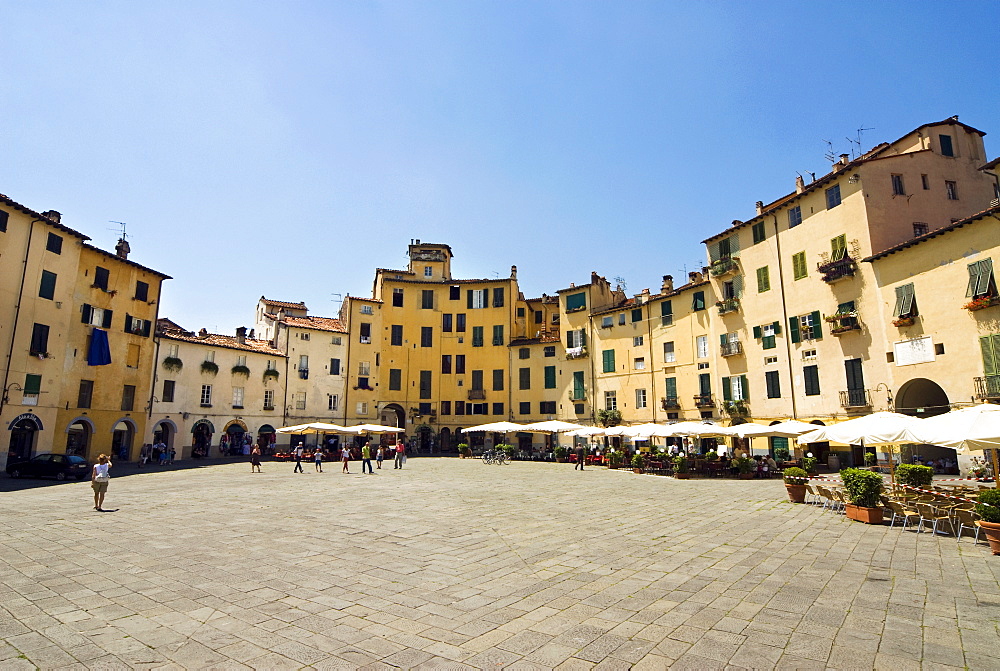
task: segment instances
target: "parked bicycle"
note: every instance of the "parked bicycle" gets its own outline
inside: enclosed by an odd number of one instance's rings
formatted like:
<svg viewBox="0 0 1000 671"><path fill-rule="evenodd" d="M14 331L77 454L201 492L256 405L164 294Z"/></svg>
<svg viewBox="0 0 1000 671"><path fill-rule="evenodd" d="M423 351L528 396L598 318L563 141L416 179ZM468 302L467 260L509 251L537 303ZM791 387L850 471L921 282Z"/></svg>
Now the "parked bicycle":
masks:
<svg viewBox="0 0 1000 671"><path fill-rule="evenodd" d="M510 463L510 459L504 450L496 448L491 448L483 453L482 458L483 463L490 464L504 465Z"/></svg>

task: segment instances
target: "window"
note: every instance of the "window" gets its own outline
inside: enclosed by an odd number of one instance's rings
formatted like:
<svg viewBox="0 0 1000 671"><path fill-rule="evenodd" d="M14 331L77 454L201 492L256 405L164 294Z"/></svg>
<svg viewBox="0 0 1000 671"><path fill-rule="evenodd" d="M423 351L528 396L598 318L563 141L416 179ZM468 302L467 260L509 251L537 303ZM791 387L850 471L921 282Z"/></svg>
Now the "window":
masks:
<svg viewBox="0 0 1000 671"><path fill-rule="evenodd" d="M534 311L534 324L544 324L544 315L543 311Z"/></svg>
<svg viewBox="0 0 1000 671"><path fill-rule="evenodd" d="M826 190L826 195L827 209L831 209L837 206L841 203L841 193L839 184L832 187Z"/></svg>
<svg viewBox="0 0 1000 671"><path fill-rule="evenodd" d="M441 360L441 374L451 374L452 370L452 355L442 355Z"/></svg>
<svg viewBox="0 0 1000 671"><path fill-rule="evenodd" d="M307 394L306 392L298 392L295 396L295 409L300 410L306 410Z"/></svg>
<svg viewBox="0 0 1000 671"><path fill-rule="evenodd" d="M771 365L776 365L778 362L778 356L764 356L764 366Z"/></svg>
<svg viewBox="0 0 1000 671"><path fill-rule="evenodd" d="M373 315L373 306L365 304L360 307L360 313L364 315Z"/></svg>
<svg viewBox="0 0 1000 671"><path fill-rule="evenodd" d="M625 313L622 313L618 315L618 324L621 325L625 325L626 323L626 317Z"/></svg>
<svg viewBox="0 0 1000 671"><path fill-rule="evenodd" d="M135 289L134 298L135 300L146 301L148 300L148 293L149 287L148 283L137 280Z"/></svg>
<svg viewBox="0 0 1000 671"><path fill-rule="evenodd" d="M123 385L123 389L121 405L121 411L125 411L127 412L132 411L134 407L135 393L136 387L133 385Z"/></svg>
<svg viewBox="0 0 1000 671"><path fill-rule="evenodd" d="M633 338L633 346L635 347L639 347L643 346L644 342L644 337L642 336L636 336L634 337Z"/></svg>
<svg viewBox="0 0 1000 671"><path fill-rule="evenodd" d="M578 348L586 346L586 337L583 329L573 330L567 331L567 348Z"/></svg>
<svg viewBox="0 0 1000 671"><path fill-rule="evenodd" d="M602 351L602 359L603 365L602 372L607 373L614 373L616 368L615 361L615 351L612 349Z"/></svg>
<svg viewBox="0 0 1000 671"><path fill-rule="evenodd" d="M771 324L753 327L753 337L761 340L762 349L772 349L776 347L776 336L780 334L780 325L778 321Z"/></svg>
<svg viewBox="0 0 1000 671"><path fill-rule="evenodd" d="M927 234L929 230L929 226L927 223L919 222L913 222L913 233L914 237L918 237Z"/></svg>
<svg viewBox="0 0 1000 671"><path fill-rule="evenodd" d="M455 374L465 374L466 370L466 359L465 355L455 355Z"/></svg>
<svg viewBox="0 0 1000 671"><path fill-rule="evenodd" d="M492 303L492 307L496 308L500 307L504 307L505 301L505 293L503 287L498 287L493 289Z"/></svg>
<svg viewBox="0 0 1000 671"><path fill-rule="evenodd" d="M723 397L724 401L732 401L749 400L747 380L746 376L739 376L725 377L721 378Z"/></svg>
<svg viewBox="0 0 1000 671"><path fill-rule="evenodd" d="M647 407L647 394L646 389L636 389L635 392L636 399L636 403L635 407L638 409L642 409Z"/></svg>
<svg viewBox="0 0 1000 671"><path fill-rule="evenodd" d="M432 371L428 370L421 370L419 373L419 399L432 399Z"/></svg>
<svg viewBox="0 0 1000 671"><path fill-rule="evenodd" d="M484 327L480 326L472 326L472 347L483 347L484 341Z"/></svg>
<svg viewBox="0 0 1000 671"><path fill-rule="evenodd" d="M241 387L233 387L233 394L232 405L234 409L239 409L243 408L244 402L244 396L245 388Z"/></svg>
<svg viewBox="0 0 1000 671"><path fill-rule="evenodd" d="M896 302L893 313L897 317L902 318L913 317L918 314L913 283L903 285L895 288L896 296Z"/></svg>
<svg viewBox="0 0 1000 671"><path fill-rule="evenodd" d="M77 408L90 408L92 400L94 384L93 380L81 380L80 383L78 394ZM172 400L173 389L171 388L171 402ZM166 391L166 380L165 382L164 391ZM169 381L172 385L173 381ZM167 396L165 392L163 396ZM166 402L166 399L162 399Z"/></svg>
<svg viewBox="0 0 1000 671"><path fill-rule="evenodd" d="M642 309L633 309L631 312L631 323L642 322Z"/></svg>
<svg viewBox="0 0 1000 671"><path fill-rule="evenodd" d="M175 380L164 380L163 383L160 402L169 403L174 401L175 387Z"/></svg>
<svg viewBox="0 0 1000 671"><path fill-rule="evenodd" d="M839 261L843 259L847 256L846 235L839 235L831 240L831 261Z"/></svg>
<svg viewBox="0 0 1000 671"><path fill-rule="evenodd" d="M921 177L922 186L923 190L929 190L929 184L928 175L926 174L922 174Z"/></svg>
<svg viewBox="0 0 1000 671"><path fill-rule="evenodd" d="M938 137L942 156L954 157L954 150L951 136L946 134L940 134Z"/></svg>
<svg viewBox="0 0 1000 671"><path fill-rule="evenodd" d="M299 375L301 379L308 379L309 367L309 359L308 355L300 355L299 359L298 368Z"/></svg>
<svg viewBox="0 0 1000 671"><path fill-rule="evenodd" d="M451 401L439 401L440 409L440 415L451 415Z"/></svg>
<svg viewBox="0 0 1000 671"><path fill-rule="evenodd" d="M48 350L47 344L49 333L49 325L35 323L33 326L30 344L30 354L35 355L48 355Z"/></svg>
<svg viewBox="0 0 1000 671"><path fill-rule="evenodd" d="M330 358L329 373L331 375L341 375L341 360L338 358Z"/></svg>
<svg viewBox="0 0 1000 671"><path fill-rule="evenodd" d="M531 371L530 368L520 368L518 372L519 374L519 390L530 390L530 375Z"/></svg>
<svg viewBox="0 0 1000 671"><path fill-rule="evenodd" d="M780 379L778 371L766 371L765 376L766 390L767 398L781 398L780 385Z"/></svg>
<svg viewBox="0 0 1000 671"><path fill-rule="evenodd" d="M556 366L544 366L544 389L556 389Z"/></svg>
<svg viewBox="0 0 1000 671"><path fill-rule="evenodd" d="M388 387L390 391L401 391L402 386L401 379L402 369L389 369Z"/></svg>
<svg viewBox="0 0 1000 671"><path fill-rule="evenodd" d="M473 290L471 289L467 291L467 309L483 309L488 307L488 289L479 289Z"/></svg>
<svg viewBox="0 0 1000 671"><path fill-rule="evenodd" d="M756 244L761 242L765 240L766 235L764 222L758 222L752 226L752 233L753 243Z"/></svg>
<svg viewBox="0 0 1000 671"><path fill-rule="evenodd" d="M769 271L769 267L767 266L756 269L757 289L758 293L768 292L770 288Z"/></svg>
<svg viewBox="0 0 1000 671"><path fill-rule="evenodd" d="M948 200L958 200L957 187L957 183L954 181L945 181L945 185L947 197Z"/></svg>
<svg viewBox="0 0 1000 671"><path fill-rule="evenodd" d="M677 381L675 377L665 378L665 394L668 404L677 402Z"/></svg>
<svg viewBox="0 0 1000 671"><path fill-rule="evenodd" d="M586 394L584 379L584 371L575 371L573 374L572 400L577 401L585 400Z"/></svg>
<svg viewBox="0 0 1000 671"><path fill-rule="evenodd" d="M820 388L817 365L803 366L803 376L806 396L811 396L820 395Z"/></svg>
<svg viewBox="0 0 1000 671"><path fill-rule="evenodd" d="M454 285L449 287L449 300L460 300L461 293L461 289L459 285Z"/></svg>
<svg viewBox="0 0 1000 671"><path fill-rule="evenodd" d="M433 327L421 327L421 347L433 347Z"/></svg>
<svg viewBox="0 0 1000 671"><path fill-rule="evenodd" d="M505 411L505 403L492 403L492 415L503 415Z"/></svg>
<svg viewBox="0 0 1000 671"><path fill-rule="evenodd" d="M453 315L449 313L442 314L442 332L452 332L453 324Z"/></svg>
<svg viewBox="0 0 1000 671"><path fill-rule="evenodd" d="M214 350L211 350L207 352L205 357L205 361L211 362L215 363L215 354L216 354ZM308 357L306 357L306 361L308 361Z"/></svg>
<svg viewBox="0 0 1000 671"><path fill-rule="evenodd" d="M328 402L328 411L336 411L338 408L338 395L334 394L327 394Z"/></svg>
<svg viewBox="0 0 1000 671"><path fill-rule="evenodd" d="M516 314L517 318L524 318L525 316L525 308L523 307L517 307L516 310Z"/></svg>
<svg viewBox="0 0 1000 671"><path fill-rule="evenodd" d="M804 251L792 255L793 277L794 280L798 280L806 277L807 273L806 256Z"/></svg>
<svg viewBox="0 0 1000 671"><path fill-rule="evenodd" d="M98 266L95 269L95 273L93 287L107 291L109 283L109 270Z"/></svg>
<svg viewBox="0 0 1000 671"><path fill-rule="evenodd" d="M371 323L361 323L359 326L359 342L362 344L371 344Z"/></svg>
<svg viewBox="0 0 1000 671"><path fill-rule="evenodd" d="M968 265L969 277L969 282L966 296L970 298L975 298L983 296L996 296L997 290L992 265L992 260L987 258Z"/></svg>
<svg viewBox="0 0 1000 671"><path fill-rule="evenodd" d="M466 330L466 315L463 313L457 313L456 316L456 332L464 333Z"/></svg>
<svg viewBox="0 0 1000 671"><path fill-rule="evenodd" d="M708 358L708 340L707 336L696 336L696 352L697 358Z"/></svg>
<svg viewBox="0 0 1000 671"><path fill-rule="evenodd" d="M421 297L421 309L434 309L434 290L422 290Z"/></svg>
<svg viewBox="0 0 1000 671"><path fill-rule="evenodd" d="M705 310L705 296L703 291L697 291L699 292L694 292L692 300L692 310L696 311Z"/></svg>
<svg viewBox="0 0 1000 671"><path fill-rule="evenodd" d="M802 361L816 360L817 356L817 349L806 349L802 351Z"/></svg>
<svg viewBox="0 0 1000 671"><path fill-rule="evenodd" d="M819 310L808 314L789 318L790 337L792 343L796 343L808 340L817 340L822 339L821 320Z"/></svg>
<svg viewBox="0 0 1000 671"><path fill-rule="evenodd" d="M392 294L392 306L397 307L403 307L404 294L402 288L394 288Z"/></svg>
<svg viewBox="0 0 1000 671"><path fill-rule="evenodd" d="M903 176L899 174L892 174L891 179L892 189L893 195L906 195L903 180Z"/></svg>
<svg viewBox="0 0 1000 671"><path fill-rule="evenodd" d="M556 350L555 346L545 346L543 349L543 357L554 357L556 354Z"/></svg>
<svg viewBox="0 0 1000 671"><path fill-rule="evenodd" d="M9 213L0 209L0 232L7 232L7 225L9 217Z"/></svg>
<svg viewBox="0 0 1000 671"><path fill-rule="evenodd" d="M672 326L672 302L668 300L661 303L661 326Z"/></svg>
<svg viewBox="0 0 1000 671"><path fill-rule="evenodd" d="M800 206L789 208L788 213L788 228L794 228L802 223L802 215Z"/></svg>
<svg viewBox="0 0 1000 671"><path fill-rule="evenodd" d="M332 336L331 340L331 344L334 345L338 346L342 345L342 337L340 336Z"/></svg>
<svg viewBox="0 0 1000 671"><path fill-rule="evenodd" d="M673 341L663 342L663 354L665 363L672 363L676 361L675 349L675 345Z"/></svg>
<svg viewBox="0 0 1000 671"><path fill-rule="evenodd" d="M492 344L495 346L503 346L505 342L504 337L504 325L493 325L493 333Z"/></svg>
<svg viewBox="0 0 1000 671"><path fill-rule="evenodd" d="M42 298L52 300L54 297L57 275L51 272L43 270L41 276L39 292L39 297Z"/></svg>
<svg viewBox="0 0 1000 671"><path fill-rule="evenodd" d="M586 293L582 292L580 293L572 294L566 296L566 312L572 312L585 309L586 305Z"/></svg>
<svg viewBox="0 0 1000 671"><path fill-rule="evenodd" d="M211 407L212 395L212 386L203 384L201 387L200 403L202 407Z"/></svg>
<svg viewBox="0 0 1000 671"><path fill-rule="evenodd" d="M471 390L483 391L484 389L483 370L471 370ZM481 398L485 398L484 394Z"/></svg>
<svg viewBox="0 0 1000 671"><path fill-rule="evenodd" d="M178 358L179 348L178 344L172 344L168 346L168 352L167 356L173 358Z"/></svg>
<svg viewBox="0 0 1000 671"><path fill-rule="evenodd" d="M609 328L613 326L613 316L603 316L602 321L601 328Z"/></svg>
<svg viewBox="0 0 1000 671"><path fill-rule="evenodd" d="M531 406L530 402L519 402L519 415L531 415Z"/></svg>
<svg viewBox="0 0 1000 671"><path fill-rule="evenodd" d="M605 410L611 411L617 409L617 399L615 391L605 391L604 394L605 406Z"/></svg>
<svg viewBox="0 0 1000 671"><path fill-rule="evenodd" d="M633 362L633 366L634 370L645 370L645 357L636 357Z"/></svg>
<svg viewBox="0 0 1000 671"><path fill-rule="evenodd" d="M134 369L138 369L140 360L141 349L138 344L128 343L127 346L126 367Z"/></svg>
<svg viewBox="0 0 1000 671"><path fill-rule="evenodd" d="M356 405L356 414L360 416L367 416L368 412L368 402L358 402Z"/></svg>
<svg viewBox="0 0 1000 671"><path fill-rule="evenodd" d="M519 348L518 353L518 358L523 360L530 358L530 348L524 347L526 348Z"/></svg>
<svg viewBox="0 0 1000 671"><path fill-rule="evenodd" d="M424 269L424 276L427 277L432 277L433 275L433 268L430 266L425 266Z"/></svg>
<svg viewBox="0 0 1000 671"><path fill-rule="evenodd" d="M505 384L505 369L493 369L493 382L492 387L494 391L500 391L504 390Z"/></svg>
<svg viewBox="0 0 1000 671"><path fill-rule="evenodd" d="M264 399L263 410L274 410L274 400L275 390L271 389L266 389L264 392Z"/></svg>
<svg viewBox="0 0 1000 671"><path fill-rule="evenodd" d="M539 408L540 414L551 415L556 413L556 401L543 401L539 403Z"/></svg>
<svg viewBox="0 0 1000 671"><path fill-rule="evenodd" d="M152 327L152 322L149 320L145 320L134 317L128 314L126 314L124 322L124 332L145 337L150 335Z"/></svg>
<svg viewBox="0 0 1000 671"><path fill-rule="evenodd" d="M26 374L23 388L22 405L38 405L38 401L41 391L42 376L34 374Z"/></svg>
<svg viewBox="0 0 1000 671"><path fill-rule="evenodd" d="M238 355L237 358L237 366L241 366L245 367L247 363L247 356L245 355Z"/></svg>

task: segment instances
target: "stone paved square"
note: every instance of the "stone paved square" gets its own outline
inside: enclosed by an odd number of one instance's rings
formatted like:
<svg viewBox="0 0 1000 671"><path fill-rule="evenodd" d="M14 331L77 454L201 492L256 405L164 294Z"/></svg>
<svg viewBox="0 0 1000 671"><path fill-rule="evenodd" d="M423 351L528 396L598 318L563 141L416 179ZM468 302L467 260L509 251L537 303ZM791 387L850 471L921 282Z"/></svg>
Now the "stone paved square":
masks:
<svg viewBox="0 0 1000 671"><path fill-rule="evenodd" d="M115 512L93 512L89 482L32 487L0 493L0 668L217 668L221 669L472 668L696 668L999 668L1000 562L981 544L850 522L838 513L788 503L781 481L675 480L596 468L578 472L568 465L524 462L489 467L476 460L418 458L399 471L343 475L332 463L325 473L292 474L292 464L264 463L264 474L252 474L243 462L180 470L136 472L133 465L118 466L105 505Z"/></svg>

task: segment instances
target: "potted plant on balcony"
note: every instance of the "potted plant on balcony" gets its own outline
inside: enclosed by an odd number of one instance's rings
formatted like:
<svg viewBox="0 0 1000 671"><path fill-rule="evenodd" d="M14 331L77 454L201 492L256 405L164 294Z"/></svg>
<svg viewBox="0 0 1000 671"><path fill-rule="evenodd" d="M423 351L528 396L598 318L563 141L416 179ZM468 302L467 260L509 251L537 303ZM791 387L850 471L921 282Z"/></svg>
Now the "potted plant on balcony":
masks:
<svg viewBox="0 0 1000 671"><path fill-rule="evenodd" d="M752 459L746 456L740 456L733 460L739 471L738 479L752 479L754 476L754 471L757 463Z"/></svg>
<svg viewBox="0 0 1000 671"><path fill-rule="evenodd" d="M975 512L982 518L977 522L985 534L993 555L1000 555L1000 491L993 489L988 489L978 494L978 502L975 507Z"/></svg>
<svg viewBox="0 0 1000 671"><path fill-rule="evenodd" d="M265 369L262 374L262 381L266 383L269 379L278 380L280 375L279 370L271 368L273 369Z"/></svg>
<svg viewBox="0 0 1000 671"><path fill-rule="evenodd" d="M783 478L787 493L792 503L805 503L806 486L808 479L807 473L803 469L796 467L791 467L783 470Z"/></svg>
<svg viewBox="0 0 1000 671"><path fill-rule="evenodd" d="M961 307L969 311L977 311L1000 304L1000 297L994 296L979 296Z"/></svg>
<svg viewBox="0 0 1000 671"><path fill-rule="evenodd" d="M460 458L465 459L463 458L471 457L472 453L471 449L467 443L461 443L457 445Z"/></svg>
<svg viewBox="0 0 1000 671"><path fill-rule="evenodd" d="M914 325L914 317L910 316L901 316L896 319L892 321L892 325L896 327L906 327Z"/></svg>
<svg viewBox="0 0 1000 671"><path fill-rule="evenodd" d="M564 446L559 445L554 448L554 455L557 463L566 463L568 455L568 449Z"/></svg>
<svg viewBox="0 0 1000 671"><path fill-rule="evenodd" d="M883 479L879 474L866 470L855 468L848 468L841 471L841 475L845 492L850 503L846 504L846 516L850 519L870 524L881 524L883 519L883 509L880 504L880 496L883 490Z"/></svg>
<svg viewBox="0 0 1000 671"><path fill-rule="evenodd" d="M177 357L172 357L168 356L163 360L162 364L165 369L170 372L176 372L182 369L183 363L181 359Z"/></svg>
<svg viewBox="0 0 1000 671"><path fill-rule="evenodd" d="M678 455L673 458L675 478L678 479L690 479L690 474L689 470L690 468L689 463L687 459L684 455Z"/></svg>
<svg viewBox="0 0 1000 671"><path fill-rule="evenodd" d="M218 373L219 369L218 365L211 361L205 361L201 362L201 371L208 374L215 375Z"/></svg>
<svg viewBox="0 0 1000 671"><path fill-rule="evenodd" d="M631 465L634 473L639 474L643 473L645 464L645 458L643 454L638 452L632 456Z"/></svg>
<svg viewBox="0 0 1000 671"><path fill-rule="evenodd" d="M870 471L874 472L878 471L877 461L877 457L875 453L866 451L864 455L864 461L865 465Z"/></svg>

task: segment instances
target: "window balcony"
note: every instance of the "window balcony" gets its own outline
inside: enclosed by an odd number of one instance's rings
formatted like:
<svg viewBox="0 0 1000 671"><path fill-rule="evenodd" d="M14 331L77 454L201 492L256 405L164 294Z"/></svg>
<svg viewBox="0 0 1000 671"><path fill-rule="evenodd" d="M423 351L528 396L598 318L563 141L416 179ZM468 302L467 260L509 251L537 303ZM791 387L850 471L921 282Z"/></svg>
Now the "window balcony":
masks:
<svg viewBox="0 0 1000 671"><path fill-rule="evenodd" d="M299 369L298 371L300 379L308 379L309 377L309 370L307 369Z"/></svg>
<svg viewBox="0 0 1000 671"><path fill-rule="evenodd" d="M667 315L661 315L661 326L671 326L673 323L673 317L672 313Z"/></svg>
<svg viewBox="0 0 1000 671"><path fill-rule="evenodd" d="M579 347L567 348L566 353L566 359L572 359L583 358L588 356L587 347L581 346Z"/></svg>
<svg viewBox="0 0 1000 671"><path fill-rule="evenodd" d="M710 273L712 277L723 277L738 272L739 268L736 258L730 258L723 258L713 262L710 267Z"/></svg>
<svg viewBox="0 0 1000 671"><path fill-rule="evenodd" d="M693 397L696 408L715 408L715 402L712 394L700 394Z"/></svg>
<svg viewBox="0 0 1000 671"><path fill-rule="evenodd" d="M679 409L680 405L678 397L674 396L667 397L661 398L661 406L664 411L675 409Z"/></svg>
<svg viewBox="0 0 1000 671"><path fill-rule="evenodd" d="M869 390L863 389L851 389L853 390L840 391L840 406L846 409L857 408L866 408L872 406Z"/></svg>
<svg viewBox="0 0 1000 671"><path fill-rule="evenodd" d="M1000 305L1000 297L996 296L983 295L976 297L969 302L963 305L963 308L972 312L995 306Z"/></svg>
<svg viewBox="0 0 1000 671"><path fill-rule="evenodd" d="M577 390L575 389L568 392L568 397L571 402L582 402L586 400L586 390Z"/></svg>
<svg viewBox="0 0 1000 671"><path fill-rule="evenodd" d="M468 392L468 400L486 400L486 395L485 390L481 389L469 389Z"/></svg>
<svg viewBox="0 0 1000 671"><path fill-rule="evenodd" d="M724 315L730 313L735 312L740 310L740 299L735 297L722 300L717 302L716 305L719 315Z"/></svg>
<svg viewBox="0 0 1000 671"><path fill-rule="evenodd" d="M974 378L975 390L976 398L980 400L996 401L1000 401L1000 375L989 375L987 376Z"/></svg>
<svg viewBox="0 0 1000 671"><path fill-rule="evenodd" d="M743 354L741 342L735 341L722 344L720 347L721 356L726 357Z"/></svg>
<svg viewBox="0 0 1000 671"><path fill-rule="evenodd" d="M825 319L830 325L830 331L832 335L840 336L854 332L860 332L861 328L861 324L858 319L856 313L840 313L826 317Z"/></svg>
<svg viewBox="0 0 1000 671"><path fill-rule="evenodd" d="M857 265L855 260L848 256L839 260L826 263L818 264L817 269L822 275L823 282L832 283L848 277L853 277L856 271Z"/></svg>
<svg viewBox="0 0 1000 671"><path fill-rule="evenodd" d="M265 411L272 411L276 408L272 405L264 405L262 409Z"/></svg>

